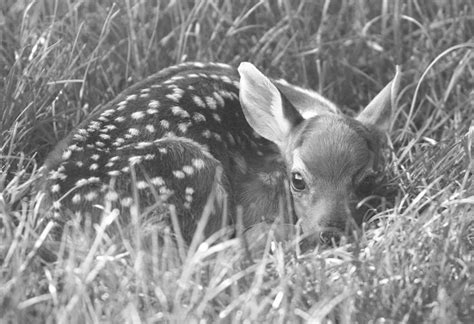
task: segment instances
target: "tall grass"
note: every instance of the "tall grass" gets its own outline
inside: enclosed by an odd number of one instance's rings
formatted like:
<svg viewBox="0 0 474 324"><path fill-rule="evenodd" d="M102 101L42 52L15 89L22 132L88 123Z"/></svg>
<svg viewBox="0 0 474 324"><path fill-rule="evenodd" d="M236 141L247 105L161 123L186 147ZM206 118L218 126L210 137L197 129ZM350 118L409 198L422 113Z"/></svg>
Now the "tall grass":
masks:
<svg viewBox="0 0 474 324"><path fill-rule="evenodd" d="M0 189L0 259L2 263L0 282L0 317L2 322L242 322L403 322L470 323L474 317L473 252L474 202L474 128L473 65L474 3L468 0L444 1L378 1L374 0L278 1L172 1L61 1L49 0L27 1L3 0L0 6ZM318 90L350 114L356 114L393 75L395 64L400 64L404 73L387 158L387 194L373 223L358 243L302 254L293 247L269 242L263 254L249 259L239 239L220 241L216 236L188 251L176 250L171 234L158 241L154 226L133 224L115 238L105 231L106 223L94 229L67 228L74 244L64 241L57 247L58 261L47 264L35 255L44 237L33 229L41 213L37 207L42 195L32 191L38 178L38 168L51 148L84 118L129 85L166 66L188 60L219 61L237 65L241 61L252 61L269 75ZM117 216L110 212L106 222Z"/></svg>

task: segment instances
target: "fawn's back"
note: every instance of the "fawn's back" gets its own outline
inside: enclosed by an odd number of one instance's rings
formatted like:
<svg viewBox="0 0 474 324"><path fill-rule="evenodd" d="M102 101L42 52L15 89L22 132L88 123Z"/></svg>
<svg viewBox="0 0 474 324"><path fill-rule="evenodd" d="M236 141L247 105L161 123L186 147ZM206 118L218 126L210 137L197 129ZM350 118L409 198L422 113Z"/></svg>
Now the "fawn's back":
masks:
<svg viewBox="0 0 474 324"><path fill-rule="evenodd" d="M304 231L319 233L343 231L351 221L358 199L370 192L366 187L378 169L380 138L386 130L390 116L391 86L387 86L361 114L357 119L341 116L331 103L315 93L278 81L269 80L249 63L243 63L238 71L227 65L215 64L188 63L166 69L130 88L82 124L55 149L46 162L47 173L44 185L55 220L61 224L77 211L85 219L98 222L105 202L120 210L120 220L128 219L132 208L151 221L169 222L169 205L175 206L182 234L189 242L206 205L211 215L207 227L208 234L225 225L235 222L236 208L242 206L243 225L247 227L260 222L270 222L283 215L300 219Z"/></svg>

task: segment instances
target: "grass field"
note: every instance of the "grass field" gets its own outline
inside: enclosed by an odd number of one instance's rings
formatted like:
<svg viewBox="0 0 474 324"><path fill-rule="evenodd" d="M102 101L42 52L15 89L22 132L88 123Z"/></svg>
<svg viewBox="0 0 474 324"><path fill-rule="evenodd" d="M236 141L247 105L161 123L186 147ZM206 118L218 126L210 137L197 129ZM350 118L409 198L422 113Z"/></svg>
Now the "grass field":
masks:
<svg viewBox="0 0 474 324"><path fill-rule="evenodd" d="M470 0L418 1L414 0L238 1L222 0L176 1L4 0L0 3L0 282L0 323L201 322L422 323L472 323L474 319L474 123L474 3ZM75 244L61 242L58 261L46 264L35 254L44 237L34 231L34 224L41 215L37 207L41 196L33 191L39 168L52 147L89 114L131 84L160 69L176 63L196 60L236 64L249 60L269 75L317 90L350 114L355 114L393 77L396 63L402 66L403 77L387 155L387 196L381 200L376 220L358 242L330 249L302 252L290 245L269 244L262 255L249 260L237 239L193 245L189 250L174 249L169 241L152 239L148 248L142 245L143 228L131 228L128 235L112 237L100 230L91 234L78 229L69 233Z"/></svg>

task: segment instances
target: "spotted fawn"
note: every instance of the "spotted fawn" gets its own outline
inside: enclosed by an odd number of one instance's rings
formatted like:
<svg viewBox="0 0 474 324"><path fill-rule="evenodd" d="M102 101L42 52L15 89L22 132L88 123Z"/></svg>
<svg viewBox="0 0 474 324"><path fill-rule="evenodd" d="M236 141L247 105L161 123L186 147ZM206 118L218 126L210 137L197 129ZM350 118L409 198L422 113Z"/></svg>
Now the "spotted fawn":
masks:
<svg viewBox="0 0 474 324"><path fill-rule="evenodd" d="M235 225L238 217L245 229L260 223L270 223L283 216L290 223L298 221L304 233L313 234L322 240L343 233L360 218L357 203L371 192L375 176L382 168L380 156L381 146L390 124L392 105L398 78L388 84L355 119L342 115L335 105L315 92L298 87L281 80L269 79L250 63L241 63L238 69L219 63L186 63L165 69L129 88L89 118L59 144L46 160L43 187L50 217L60 225L75 216L94 223L101 218L106 203L118 211L120 221L129 219L133 209L148 220L170 224L171 207L177 218L182 236L189 242L205 209L209 215L205 233L209 235L224 226Z"/></svg>

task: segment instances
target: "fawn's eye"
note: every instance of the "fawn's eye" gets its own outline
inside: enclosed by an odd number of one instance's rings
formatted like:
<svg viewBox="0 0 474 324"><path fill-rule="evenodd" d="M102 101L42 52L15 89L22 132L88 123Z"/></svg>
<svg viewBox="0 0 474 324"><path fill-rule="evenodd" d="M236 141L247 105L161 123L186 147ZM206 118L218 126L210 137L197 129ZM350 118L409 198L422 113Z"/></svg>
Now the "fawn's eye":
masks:
<svg viewBox="0 0 474 324"><path fill-rule="evenodd" d="M302 176L299 172L292 172L291 177L291 184L292 188L296 191L301 191L305 189L306 188L306 184Z"/></svg>
<svg viewBox="0 0 474 324"><path fill-rule="evenodd" d="M368 195L373 191L376 184L377 179L377 175L374 173L366 175L358 184L357 187L357 193L361 195Z"/></svg>

